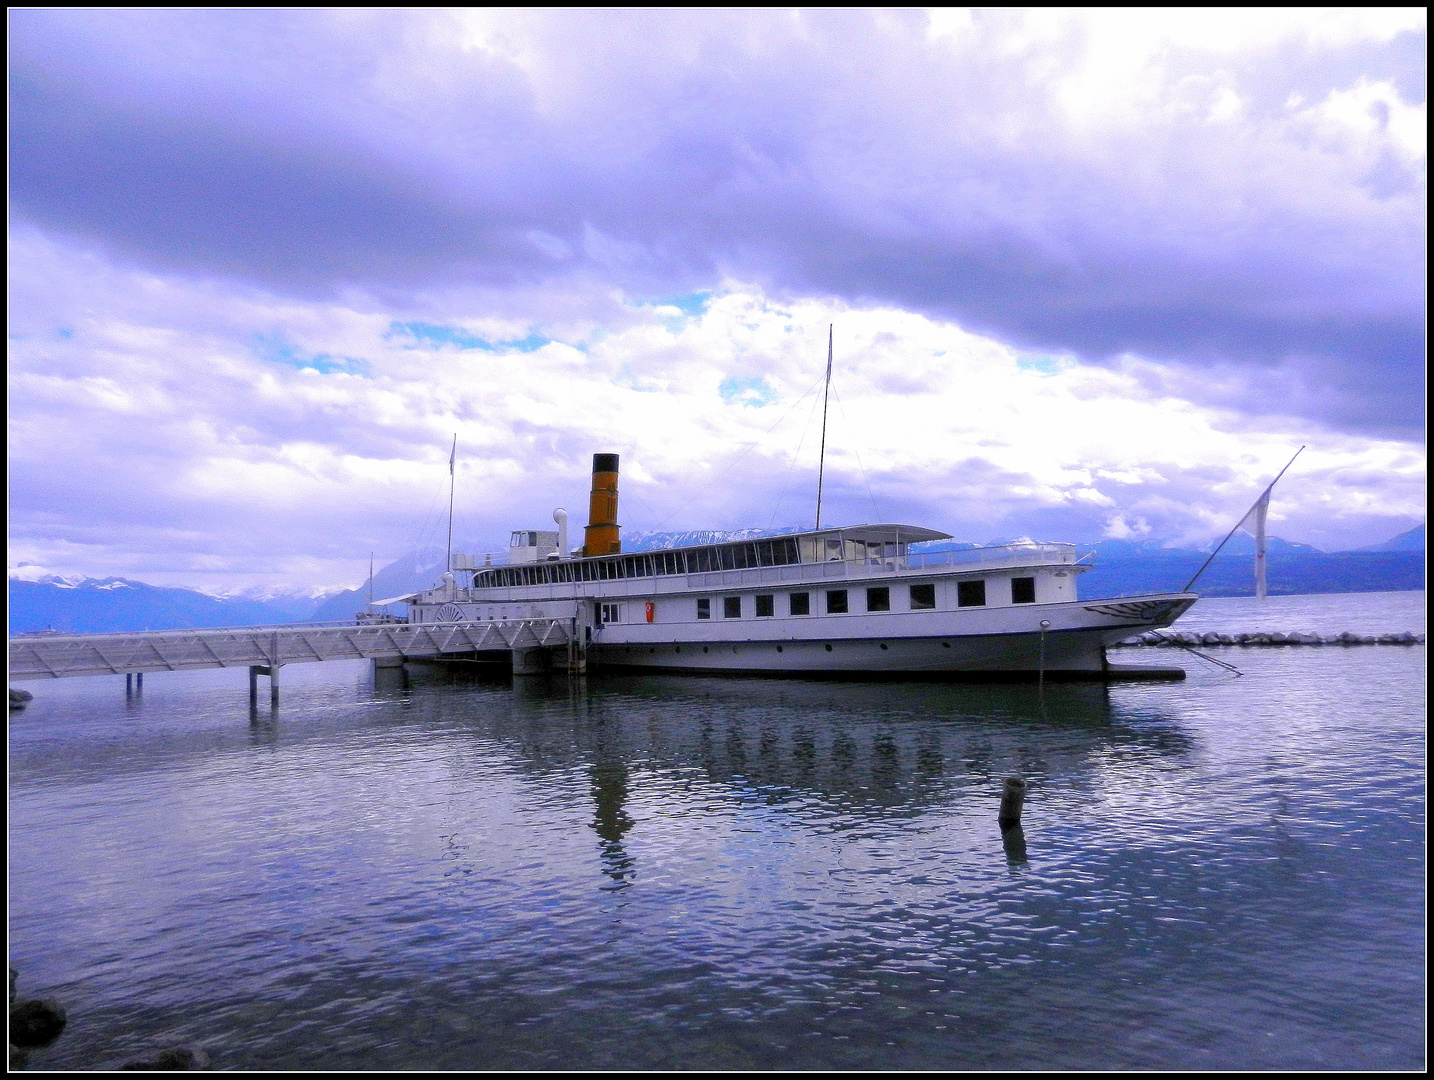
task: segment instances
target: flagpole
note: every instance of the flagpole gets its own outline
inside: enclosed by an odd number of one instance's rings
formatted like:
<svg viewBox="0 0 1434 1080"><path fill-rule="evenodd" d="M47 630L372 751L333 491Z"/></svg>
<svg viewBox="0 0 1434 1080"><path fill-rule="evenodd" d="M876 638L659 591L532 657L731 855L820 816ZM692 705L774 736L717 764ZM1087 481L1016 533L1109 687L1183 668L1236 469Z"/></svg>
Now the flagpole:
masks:
<svg viewBox="0 0 1434 1080"><path fill-rule="evenodd" d="M452 531L454 500L454 471L456 455L456 432L455 434L450 459L450 505L448 519L447 544L447 550L445 566L445 572L451 572L452 568L451 552L452 542Z"/></svg>
<svg viewBox="0 0 1434 1080"><path fill-rule="evenodd" d="M819 459L819 480L815 529L820 531L822 494L824 474L824 461L825 441L827 425L827 400L829 395L832 367L832 346L833 326L829 324L829 351L826 369L823 408L823 419L820 454Z"/></svg>
<svg viewBox="0 0 1434 1080"><path fill-rule="evenodd" d="M1196 573L1181 591L1188 592L1195 582L1208 567L1218 553L1240 528L1253 510L1258 506L1261 499L1265 499L1278 481L1285 473L1306 446L1302 445L1271 482L1252 506L1230 531L1215 549Z"/></svg>

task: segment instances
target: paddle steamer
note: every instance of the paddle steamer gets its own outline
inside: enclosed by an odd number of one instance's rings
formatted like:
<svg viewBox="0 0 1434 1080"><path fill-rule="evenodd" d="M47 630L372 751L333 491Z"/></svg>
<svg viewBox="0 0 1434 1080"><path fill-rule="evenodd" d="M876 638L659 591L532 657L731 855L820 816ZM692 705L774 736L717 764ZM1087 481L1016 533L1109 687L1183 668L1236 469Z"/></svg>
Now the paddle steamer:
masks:
<svg viewBox="0 0 1434 1080"><path fill-rule="evenodd" d="M960 550L924 550L919 546L952 538L946 532L905 524L870 524L660 550L623 553L617 524L618 454L596 454L594 460L589 522L581 548L568 549L566 512L555 511L556 531L514 531L505 565L475 565L472 557L450 556L450 570L437 588L408 596L410 623L444 623L570 618L589 667L758 674L1056 678L1182 677L1178 669L1121 668L1108 664L1105 647L1130 635L1171 625L1198 597L1188 591L1088 601L1078 598L1078 578L1091 567L1070 543L1024 542Z"/></svg>

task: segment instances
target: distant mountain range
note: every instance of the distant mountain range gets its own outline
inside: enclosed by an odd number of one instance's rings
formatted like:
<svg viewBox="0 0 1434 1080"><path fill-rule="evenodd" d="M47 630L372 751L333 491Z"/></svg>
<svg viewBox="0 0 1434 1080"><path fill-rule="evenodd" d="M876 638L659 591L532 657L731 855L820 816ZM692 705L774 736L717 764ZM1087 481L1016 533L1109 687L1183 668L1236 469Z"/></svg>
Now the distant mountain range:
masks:
<svg viewBox="0 0 1434 1080"><path fill-rule="evenodd" d="M9 629L11 634L50 629L71 633L257 625L352 619L369 599L369 585L320 597L254 589L222 597L188 589L156 586L121 578L62 578L51 576L31 580L9 579ZM1414 591L1425 587L1425 525L1420 525L1384 542L1356 550L1327 553L1308 545L1271 537L1268 542L1268 582L1271 595L1328 592ZM1080 548L1093 553L1095 568L1081 576L1080 596L1098 598L1182 589L1209 556L1209 551L1163 547L1157 541L1102 540ZM444 549L430 547L413 551L375 572L371 595L377 600L406 595L433 586L443 574ZM1253 596L1252 539L1240 533L1233 537L1196 583L1195 590L1206 596ZM654 550L784 534L800 530L788 528L634 534L623 542L627 551ZM919 545L923 550L968 549L983 545L954 541ZM454 550L476 550L471 542Z"/></svg>
<svg viewBox="0 0 1434 1080"><path fill-rule="evenodd" d="M1424 545L1425 525L1420 525L1384 542L1359 549L1327 553L1312 546L1269 536L1267 543L1267 582L1270 595L1418 590L1425 587ZM1082 575L1079 588L1081 597L1114 596L1183 589L1209 557L1214 542L1201 551L1161 547L1158 543L1105 540L1088 545L1096 568ZM1203 571L1193 589L1207 597L1254 595L1254 538L1237 532Z"/></svg>
<svg viewBox="0 0 1434 1080"><path fill-rule="evenodd" d="M1422 524L1379 544L1355 550L1365 552L1410 551L1416 551L1421 553L1425 551L1425 536L1426 526Z"/></svg>
<svg viewBox="0 0 1434 1080"><path fill-rule="evenodd" d="M320 599L311 596L272 594L265 598L242 594L222 598L190 589L157 586L116 577L102 579L47 576L34 581L10 578L8 582L10 634L49 629L70 632L109 632L152 629L179 629L278 624L308 620Z"/></svg>
<svg viewBox="0 0 1434 1080"><path fill-rule="evenodd" d="M1325 552L1268 546L1267 551L1267 580L1269 595L1417 590L1425 587L1424 553L1416 550ZM1178 551L1138 557L1123 557L1100 552L1101 544L1093 545L1095 568L1080 577L1080 596L1094 598L1180 590L1201 568L1209 553ZM1223 550L1200 576L1192 589L1207 597L1254 595L1253 551L1229 553Z"/></svg>

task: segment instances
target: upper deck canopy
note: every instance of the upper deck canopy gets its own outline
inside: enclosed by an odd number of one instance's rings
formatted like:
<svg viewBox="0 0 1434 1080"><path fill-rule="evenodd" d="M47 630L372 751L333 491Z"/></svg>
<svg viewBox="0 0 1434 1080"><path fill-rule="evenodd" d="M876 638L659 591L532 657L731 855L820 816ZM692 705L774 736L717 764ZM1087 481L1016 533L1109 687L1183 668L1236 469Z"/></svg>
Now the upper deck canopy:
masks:
<svg viewBox="0 0 1434 1080"><path fill-rule="evenodd" d="M870 524L789 534L795 537L818 537L849 540L867 543L914 543L950 539L952 535L935 530L904 524Z"/></svg>
<svg viewBox="0 0 1434 1080"><path fill-rule="evenodd" d="M577 559L554 559L535 564L484 569L475 574L474 588L558 584L573 582L666 576L760 567L902 556L909 544L950 538L949 534L915 526L896 524L874 524L822 530Z"/></svg>

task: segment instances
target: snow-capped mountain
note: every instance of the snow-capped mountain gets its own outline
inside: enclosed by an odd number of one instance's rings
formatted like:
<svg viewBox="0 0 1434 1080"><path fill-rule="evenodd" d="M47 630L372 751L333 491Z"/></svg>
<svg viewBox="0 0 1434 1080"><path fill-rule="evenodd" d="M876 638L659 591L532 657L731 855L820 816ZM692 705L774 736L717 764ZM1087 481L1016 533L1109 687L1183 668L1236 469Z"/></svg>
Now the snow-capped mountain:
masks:
<svg viewBox="0 0 1434 1080"><path fill-rule="evenodd" d="M220 599L264 602L275 601L315 605L344 590L335 588L297 586L281 584L266 584L211 590L206 589L196 590Z"/></svg>
<svg viewBox="0 0 1434 1080"><path fill-rule="evenodd" d="M310 596L282 596L282 588L269 598L240 595L221 597L190 589L157 586L118 577L100 579L35 573L30 580L12 570L8 583L10 634L49 629L68 632L104 632L277 624L309 620L320 601Z"/></svg>
<svg viewBox="0 0 1434 1080"><path fill-rule="evenodd" d="M735 530L698 530L678 532L656 532L648 533L634 532L621 537L624 552L635 552L659 550L785 535L803 531L801 525L764 529L754 528Z"/></svg>

